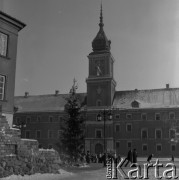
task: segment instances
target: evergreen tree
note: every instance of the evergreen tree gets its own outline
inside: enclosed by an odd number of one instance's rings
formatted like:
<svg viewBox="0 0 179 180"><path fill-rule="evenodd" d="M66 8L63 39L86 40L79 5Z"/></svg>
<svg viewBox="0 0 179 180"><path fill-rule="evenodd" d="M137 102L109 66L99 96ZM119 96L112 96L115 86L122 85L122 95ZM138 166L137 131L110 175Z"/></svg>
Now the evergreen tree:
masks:
<svg viewBox="0 0 179 180"><path fill-rule="evenodd" d="M65 105L65 113L67 114L64 118L63 122L60 144L60 148L65 154L69 156L71 162L72 161L77 161L77 160L80 156L82 154L83 148L84 139L83 134L83 129L82 131L84 118L81 116L81 104L77 96L76 91L77 87L76 82L74 79L74 83L67 98L65 98L67 102Z"/></svg>

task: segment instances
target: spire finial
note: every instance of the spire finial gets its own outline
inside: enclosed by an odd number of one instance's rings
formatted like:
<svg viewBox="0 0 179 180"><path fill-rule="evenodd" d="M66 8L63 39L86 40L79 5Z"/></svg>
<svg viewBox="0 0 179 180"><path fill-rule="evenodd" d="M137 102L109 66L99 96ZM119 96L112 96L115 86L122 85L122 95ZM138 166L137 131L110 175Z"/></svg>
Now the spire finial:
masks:
<svg viewBox="0 0 179 180"><path fill-rule="evenodd" d="M103 20L102 7L102 0L101 0L101 4L100 17L100 22L99 25L101 29L104 25L103 22Z"/></svg>

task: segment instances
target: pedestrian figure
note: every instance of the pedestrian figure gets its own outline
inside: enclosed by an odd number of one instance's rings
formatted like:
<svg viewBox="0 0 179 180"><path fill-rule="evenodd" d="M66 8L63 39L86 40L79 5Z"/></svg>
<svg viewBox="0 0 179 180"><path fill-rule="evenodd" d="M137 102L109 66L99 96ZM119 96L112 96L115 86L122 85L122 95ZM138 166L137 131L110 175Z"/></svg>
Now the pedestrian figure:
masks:
<svg viewBox="0 0 179 180"><path fill-rule="evenodd" d="M124 164L127 159L127 163L125 164L125 168L127 166L129 162L132 163L132 151L131 148L128 152L127 156L123 163Z"/></svg>
<svg viewBox="0 0 179 180"><path fill-rule="evenodd" d="M171 158L171 162L174 162L174 156L172 154Z"/></svg>
<svg viewBox="0 0 179 180"><path fill-rule="evenodd" d="M151 154L150 154L147 159L147 162L150 163L151 163L152 157L155 155Z"/></svg>
<svg viewBox="0 0 179 180"><path fill-rule="evenodd" d="M137 153L136 149L133 149L132 158L133 162L132 160L132 166L130 167L136 167L137 165Z"/></svg>
<svg viewBox="0 0 179 180"><path fill-rule="evenodd" d="M87 152L86 159L86 163L88 163L89 165L90 161L90 155L88 150Z"/></svg>
<svg viewBox="0 0 179 180"><path fill-rule="evenodd" d="M107 156L105 152L103 156L102 155L103 167L106 167L106 160Z"/></svg>

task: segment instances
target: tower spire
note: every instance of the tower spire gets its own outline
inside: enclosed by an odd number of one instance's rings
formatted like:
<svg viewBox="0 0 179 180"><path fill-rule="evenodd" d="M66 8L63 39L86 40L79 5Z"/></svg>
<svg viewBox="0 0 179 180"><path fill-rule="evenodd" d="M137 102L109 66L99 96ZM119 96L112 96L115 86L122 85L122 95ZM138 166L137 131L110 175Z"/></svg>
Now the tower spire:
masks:
<svg viewBox="0 0 179 180"><path fill-rule="evenodd" d="M104 24L103 25L103 20L102 7L102 2L101 0L101 4L100 15L100 24L99 22L100 29L103 28Z"/></svg>

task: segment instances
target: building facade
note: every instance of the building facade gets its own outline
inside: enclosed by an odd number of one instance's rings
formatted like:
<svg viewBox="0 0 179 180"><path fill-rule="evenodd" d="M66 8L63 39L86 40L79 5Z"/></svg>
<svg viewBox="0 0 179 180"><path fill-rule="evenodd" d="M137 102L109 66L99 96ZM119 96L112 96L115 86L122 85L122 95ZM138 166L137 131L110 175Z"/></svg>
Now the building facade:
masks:
<svg viewBox="0 0 179 180"><path fill-rule="evenodd" d="M12 128L13 115L14 111L14 96L15 80L16 62L17 46L18 36L18 32L25 27L25 24L1 11L0 12L0 112L4 115L5 115L7 120L9 124Z"/></svg>
<svg viewBox="0 0 179 180"><path fill-rule="evenodd" d="M132 148L136 148L139 156L145 156L151 153L153 153L158 156L169 156L172 154L177 157L179 150L179 145L177 141L179 121L179 88L170 88L168 84L167 84L166 88L160 89L118 91L115 90L116 84L113 74L113 68L115 61L110 50L111 41L107 37L103 28L103 21L102 8L101 6L99 29L98 33L92 42L92 52L88 55L89 65L89 70L88 77L86 80L87 88L87 92L85 93L78 94L81 102L84 106L85 118L85 126L84 130L85 136L85 151L98 154L107 151L117 152L118 154L125 155L128 150ZM64 106L66 102L63 97L67 95L60 94L56 93L51 95L29 96L26 92L26 96L15 97L15 103L18 108L18 110L15 115L14 122L19 121L24 121L26 126L23 130L22 135L27 138L35 138L39 140L40 145L46 148L56 147L56 143L60 140L60 127L61 119L64 115ZM112 118L108 118L109 112ZM99 113L101 118L99 120Z"/></svg>

